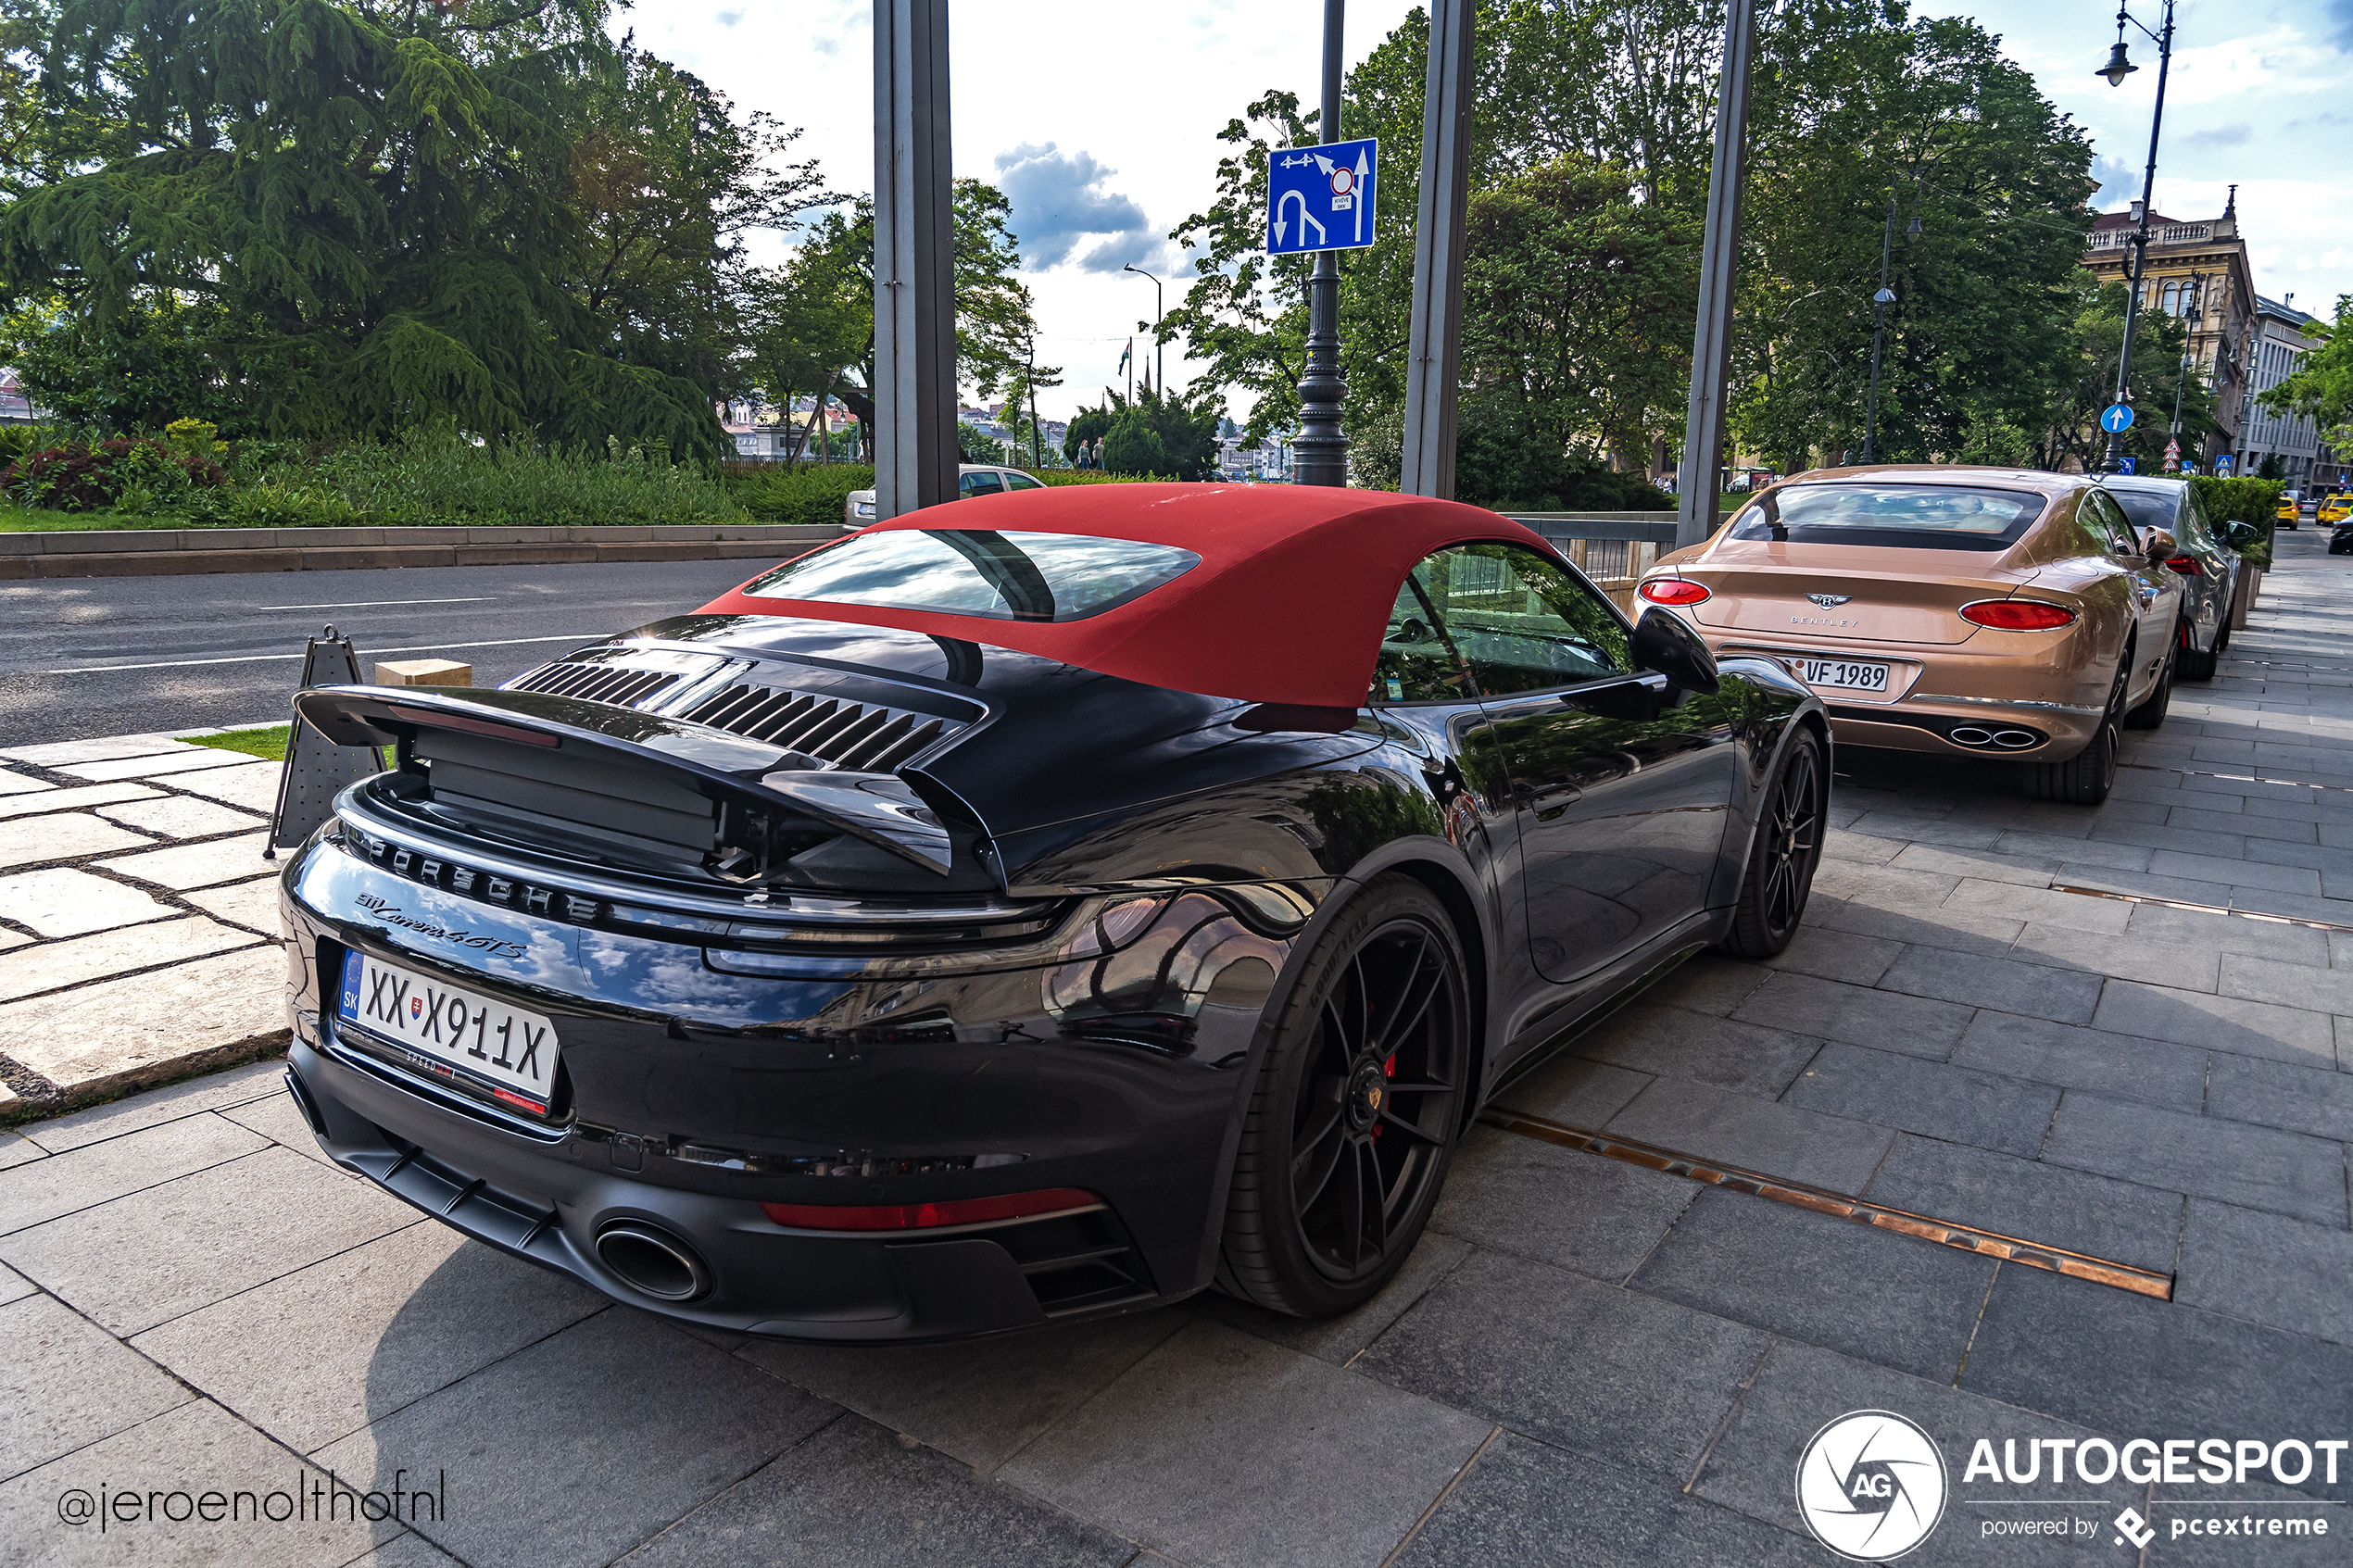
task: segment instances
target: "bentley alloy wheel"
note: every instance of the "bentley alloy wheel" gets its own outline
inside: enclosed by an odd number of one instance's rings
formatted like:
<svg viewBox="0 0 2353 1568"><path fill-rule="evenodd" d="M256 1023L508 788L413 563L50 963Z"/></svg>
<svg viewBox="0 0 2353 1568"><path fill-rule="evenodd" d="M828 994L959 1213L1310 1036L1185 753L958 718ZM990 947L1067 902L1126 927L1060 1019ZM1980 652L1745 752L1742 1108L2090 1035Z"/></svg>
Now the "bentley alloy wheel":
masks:
<svg viewBox="0 0 2353 1568"><path fill-rule="evenodd" d="M1377 881L1326 935L1288 1004L1255 1090L1238 1156L1219 1281L1228 1292L1297 1316L1327 1316L1368 1300L1400 1269L1425 1225L1450 1160L1466 1090L1468 997L1460 947L1443 909L1420 884L1395 875Z"/></svg>

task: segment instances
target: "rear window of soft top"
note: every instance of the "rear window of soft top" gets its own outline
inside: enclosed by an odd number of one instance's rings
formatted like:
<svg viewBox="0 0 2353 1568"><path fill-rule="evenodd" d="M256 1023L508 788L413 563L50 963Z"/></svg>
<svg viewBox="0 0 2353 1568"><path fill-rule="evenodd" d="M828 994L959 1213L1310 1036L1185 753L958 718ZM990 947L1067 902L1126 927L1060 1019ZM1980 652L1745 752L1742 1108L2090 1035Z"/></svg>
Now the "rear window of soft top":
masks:
<svg viewBox="0 0 2353 1568"><path fill-rule="evenodd" d="M1991 487L1887 483L1834 483L1784 486L1768 493L1737 516L1730 538L1786 543L1873 546L1886 547L1996 551L2014 544L2043 512L2047 499L2039 493Z"/></svg>

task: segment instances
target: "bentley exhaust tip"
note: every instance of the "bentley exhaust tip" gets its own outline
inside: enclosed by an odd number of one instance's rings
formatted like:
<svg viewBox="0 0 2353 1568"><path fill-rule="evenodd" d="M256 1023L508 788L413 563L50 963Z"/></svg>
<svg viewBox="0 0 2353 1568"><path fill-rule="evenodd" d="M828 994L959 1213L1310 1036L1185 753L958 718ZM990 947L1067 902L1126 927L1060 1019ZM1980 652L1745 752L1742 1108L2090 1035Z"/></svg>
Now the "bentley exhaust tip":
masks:
<svg viewBox="0 0 2353 1568"><path fill-rule="evenodd" d="M1948 737L1955 743L1974 747L1982 747L1994 744L1995 737L1993 732L1977 725L1961 725L1954 728L1948 732Z"/></svg>
<svg viewBox="0 0 2353 1568"><path fill-rule="evenodd" d="M1995 732L1992 737L1994 745L2007 749L2022 749L2041 744L2043 737L2033 732L2018 729L2004 729Z"/></svg>
<svg viewBox="0 0 2353 1568"><path fill-rule="evenodd" d="M711 1292L711 1276L698 1254L684 1242L655 1226L636 1221L610 1223L596 1236L595 1249L602 1263L632 1288L660 1300L683 1303L696 1300Z"/></svg>

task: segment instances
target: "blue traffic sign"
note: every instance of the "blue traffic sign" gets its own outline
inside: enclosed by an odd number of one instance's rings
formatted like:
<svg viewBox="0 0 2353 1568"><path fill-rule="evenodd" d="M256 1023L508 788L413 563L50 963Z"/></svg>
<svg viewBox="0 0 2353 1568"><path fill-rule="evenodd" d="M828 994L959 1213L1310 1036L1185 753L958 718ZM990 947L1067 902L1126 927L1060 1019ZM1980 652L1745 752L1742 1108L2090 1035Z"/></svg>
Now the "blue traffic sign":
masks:
<svg viewBox="0 0 2353 1568"><path fill-rule="evenodd" d="M2133 410L2129 406L2117 402L2106 408L2101 414L2099 422L2102 429L2110 433L2120 433L2131 428L2134 418Z"/></svg>
<svg viewBox="0 0 2353 1568"><path fill-rule="evenodd" d="M2137 471L2135 458L2128 455L2119 458L2120 471L2128 474Z"/></svg>
<svg viewBox="0 0 2353 1568"><path fill-rule="evenodd" d="M2216 476L2227 477L2233 472L2233 459L2231 454L2221 454L2214 459L2213 471Z"/></svg>
<svg viewBox="0 0 2353 1568"><path fill-rule="evenodd" d="M1368 139L1273 151L1269 156L1268 254L1280 255L1368 246L1374 244L1378 167L1378 140Z"/></svg>

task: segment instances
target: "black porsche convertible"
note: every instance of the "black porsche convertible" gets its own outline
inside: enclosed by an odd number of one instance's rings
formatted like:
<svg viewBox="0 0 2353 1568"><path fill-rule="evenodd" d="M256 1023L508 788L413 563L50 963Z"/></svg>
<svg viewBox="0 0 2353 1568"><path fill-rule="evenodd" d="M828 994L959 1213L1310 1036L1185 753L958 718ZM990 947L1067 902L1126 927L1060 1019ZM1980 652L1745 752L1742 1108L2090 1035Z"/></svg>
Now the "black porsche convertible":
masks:
<svg viewBox="0 0 2353 1568"><path fill-rule="evenodd" d="M1778 953L1797 928L1821 846L1831 746L1821 706L1778 664L1711 656L1670 614L1627 618L1535 533L1469 506L1353 490L1134 484L975 498L849 535L766 572L712 604L563 656L491 691L332 686L299 696L300 720L341 745L391 747L398 765L349 788L282 879L295 1022L287 1085L331 1157L469 1235L678 1320L807 1341L902 1341L978 1335L1159 1304L1214 1286L1282 1312L1320 1317L1363 1303L1403 1265L1474 1111L1504 1083L1677 961L1711 945L1751 957Z"/></svg>

